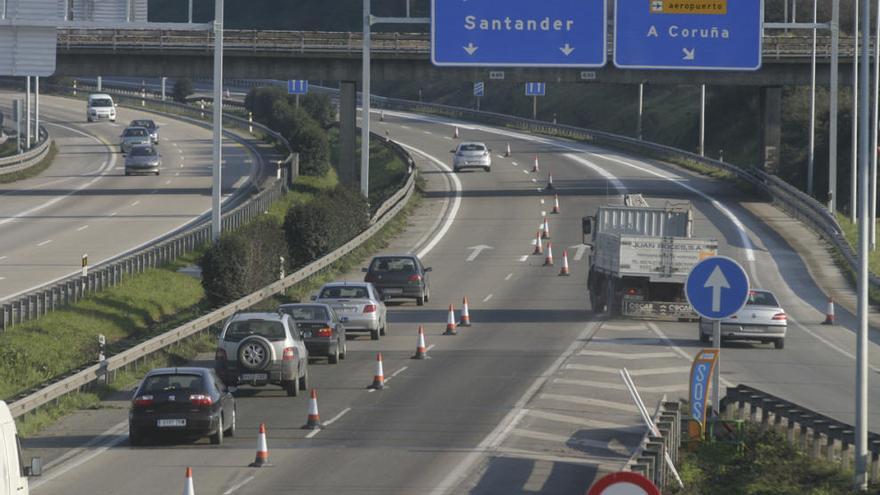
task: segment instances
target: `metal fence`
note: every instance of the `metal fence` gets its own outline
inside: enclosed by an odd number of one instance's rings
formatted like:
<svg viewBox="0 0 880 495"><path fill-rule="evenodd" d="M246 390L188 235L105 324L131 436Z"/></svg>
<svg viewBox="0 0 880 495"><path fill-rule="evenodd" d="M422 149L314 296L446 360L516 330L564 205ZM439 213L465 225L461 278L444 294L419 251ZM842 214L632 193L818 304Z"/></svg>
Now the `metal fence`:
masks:
<svg viewBox="0 0 880 495"><path fill-rule="evenodd" d="M0 176L22 171L27 169L41 162L49 152L52 142L51 137L45 127L40 126L40 130L38 143L29 150L13 155L5 157L0 157ZM11 136L7 139L12 139L15 137Z"/></svg>
<svg viewBox="0 0 880 495"><path fill-rule="evenodd" d="M654 436L649 428L626 466L629 470L643 475L649 479L657 486L663 488L672 485L673 475L666 461L667 452L674 465L678 464L682 435L682 417L680 409L680 403L667 401L665 397L658 403L653 419L654 423L660 432L660 436Z"/></svg>

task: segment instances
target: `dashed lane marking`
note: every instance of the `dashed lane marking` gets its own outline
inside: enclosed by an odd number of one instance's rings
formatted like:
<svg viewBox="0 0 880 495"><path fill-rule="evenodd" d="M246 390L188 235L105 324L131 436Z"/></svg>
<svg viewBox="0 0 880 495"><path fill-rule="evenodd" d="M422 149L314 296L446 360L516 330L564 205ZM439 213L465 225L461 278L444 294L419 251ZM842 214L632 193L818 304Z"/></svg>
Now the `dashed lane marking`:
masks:
<svg viewBox="0 0 880 495"><path fill-rule="evenodd" d="M512 278L514 274L513 273L509 273L505 278L505 279L503 280L508 281Z"/></svg>
<svg viewBox="0 0 880 495"><path fill-rule="evenodd" d="M324 426L329 426L338 420L343 416L352 410L348 407L343 410L335 416L329 420L323 423ZM318 434L322 430L318 429L319 430L314 430L307 435L306 434L306 438L312 438Z"/></svg>
<svg viewBox="0 0 880 495"><path fill-rule="evenodd" d="M513 167L514 166L518 166L519 164L516 162L512 162Z"/></svg>
<svg viewBox="0 0 880 495"><path fill-rule="evenodd" d="M7 256L0 256L0 260L4 260L7 259Z"/></svg>
<svg viewBox="0 0 880 495"><path fill-rule="evenodd" d="M52 242L51 238L50 240L48 240L38 243L37 246L40 247L44 246Z"/></svg>
<svg viewBox="0 0 880 495"><path fill-rule="evenodd" d="M79 232L80 231L86 230L85 229L89 228L89 225L85 225L75 229Z"/></svg>
<svg viewBox="0 0 880 495"><path fill-rule="evenodd" d="M686 373L690 371L691 366L682 366L678 367L670 367L628 370L631 376L650 376L664 374L669 374ZM583 371L619 375L619 368L593 365L570 364L566 364L563 369L578 371Z"/></svg>
<svg viewBox="0 0 880 495"><path fill-rule="evenodd" d="M625 353L588 350L582 350L577 354L581 356L605 357L609 357L628 360L635 360L652 359L678 357L678 354L671 352L636 353Z"/></svg>
<svg viewBox="0 0 880 495"><path fill-rule="evenodd" d="M529 256L527 255L523 255L525 256L521 256L519 260L520 262L524 262L528 260Z"/></svg>
<svg viewBox="0 0 880 495"><path fill-rule="evenodd" d="M255 476L249 476L239 483L231 487L222 494L224 495L230 495L246 485L255 479ZM315 430L316 432L321 430Z"/></svg>
<svg viewBox="0 0 880 495"><path fill-rule="evenodd" d="M139 200L134 202L130 205L133 207L138 205L139 203L140 205L140 201Z"/></svg>
<svg viewBox="0 0 880 495"><path fill-rule="evenodd" d="M482 301L483 303L487 302L493 298L493 294L489 294L489 295L485 297Z"/></svg>
<svg viewBox="0 0 880 495"><path fill-rule="evenodd" d="M426 348L426 352L431 350L432 349L436 346L436 344L432 344L430 345Z"/></svg>
<svg viewBox="0 0 880 495"><path fill-rule="evenodd" d="M112 217L117 215L119 213L117 212L112 212L108 215Z"/></svg>

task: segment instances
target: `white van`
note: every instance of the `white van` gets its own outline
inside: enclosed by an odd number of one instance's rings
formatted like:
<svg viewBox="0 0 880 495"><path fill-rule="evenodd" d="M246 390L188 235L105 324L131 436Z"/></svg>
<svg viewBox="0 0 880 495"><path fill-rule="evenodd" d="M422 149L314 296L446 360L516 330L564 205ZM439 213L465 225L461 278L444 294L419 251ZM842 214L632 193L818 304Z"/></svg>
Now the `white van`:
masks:
<svg viewBox="0 0 880 495"><path fill-rule="evenodd" d="M16 426L12 416L5 402L0 401L0 494L28 495L28 477L41 475L42 463L40 458L32 458L29 466L25 466L22 461L20 442L16 430Z"/></svg>
<svg viewBox="0 0 880 495"><path fill-rule="evenodd" d="M111 96L107 94L90 94L87 103L87 121L92 122L98 120L106 119L112 122L116 122L116 106Z"/></svg>

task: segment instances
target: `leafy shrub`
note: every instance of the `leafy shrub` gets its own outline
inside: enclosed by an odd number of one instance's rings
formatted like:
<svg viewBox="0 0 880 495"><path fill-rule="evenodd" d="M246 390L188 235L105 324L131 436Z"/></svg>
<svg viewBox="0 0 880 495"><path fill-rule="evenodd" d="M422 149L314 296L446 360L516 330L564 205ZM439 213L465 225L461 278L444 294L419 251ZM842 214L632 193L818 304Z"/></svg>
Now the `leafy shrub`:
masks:
<svg viewBox="0 0 880 495"><path fill-rule="evenodd" d="M301 122L290 139L291 144L295 151L300 152L300 171L303 175L322 176L328 172L330 167L329 160L330 155L329 140L325 131L314 120L308 119Z"/></svg>
<svg viewBox="0 0 880 495"><path fill-rule="evenodd" d="M186 103L187 97L193 94L193 85L191 80L187 78L181 78L176 80L174 85L173 90L172 96L175 101L182 103Z"/></svg>
<svg viewBox="0 0 880 495"><path fill-rule="evenodd" d="M245 106L253 115L255 119L272 127L269 122L276 105L286 100L287 95L283 88L275 86L252 88L245 97Z"/></svg>
<svg viewBox="0 0 880 495"><path fill-rule="evenodd" d="M302 98L302 107L322 128L327 129L333 125L335 121L335 111L330 99L326 94L311 93Z"/></svg>

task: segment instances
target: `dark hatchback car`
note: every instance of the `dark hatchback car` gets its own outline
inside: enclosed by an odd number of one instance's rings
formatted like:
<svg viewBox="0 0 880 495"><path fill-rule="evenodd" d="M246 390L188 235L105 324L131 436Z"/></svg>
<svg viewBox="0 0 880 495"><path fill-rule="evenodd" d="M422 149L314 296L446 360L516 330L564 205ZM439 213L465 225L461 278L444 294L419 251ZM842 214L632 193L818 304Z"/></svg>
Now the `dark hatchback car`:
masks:
<svg viewBox="0 0 880 495"><path fill-rule="evenodd" d="M417 256L409 254L405 255L389 255L375 256L368 267L361 270L366 273L364 281L370 282L378 289L385 300L394 299L416 299L417 305L422 306L430 297L430 285L428 277L428 273L432 271L432 267L425 267Z"/></svg>
<svg viewBox="0 0 880 495"><path fill-rule="evenodd" d="M333 308L326 304L310 303L281 304L278 311L287 314L295 321L304 341L310 357L321 356L326 356L330 364L337 364L340 359L345 359L347 351L346 341L347 337L344 323L348 321L348 317L339 317Z"/></svg>
<svg viewBox="0 0 880 495"><path fill-rule="evenodd" d="M192 438L209 435L212 444L221 444L225 435L234 436L236 428L236 406L234 397L212 369L204 368L186 367L182 368L158 368L147 373L134 395L129 415L129 441L132 446L142 445L145 441L163 435Z"/></svg>

